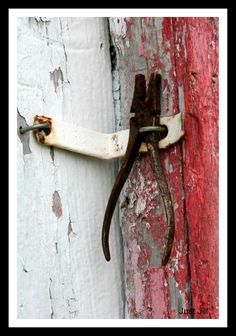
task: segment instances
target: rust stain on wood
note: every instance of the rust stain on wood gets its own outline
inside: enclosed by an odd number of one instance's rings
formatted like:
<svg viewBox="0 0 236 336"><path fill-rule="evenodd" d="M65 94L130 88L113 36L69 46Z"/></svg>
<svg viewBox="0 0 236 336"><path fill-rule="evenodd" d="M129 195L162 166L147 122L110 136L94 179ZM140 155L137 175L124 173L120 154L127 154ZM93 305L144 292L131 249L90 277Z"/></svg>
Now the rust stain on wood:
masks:
<svg viewBox="0 0 236 336"><path fill-rule="evenodd" d="M42 130L35 130L34 133L36 140L41 143L45 143L45 136L49 135L52 132L54 132L54 129L52 129L52 118L43 116L40 116L36 115L34 119L34 125L36 125L44 123L48 123L50 127L46 129ZM51 158L54 159L54 157Z"/></svg>
<svg viewBox="0 0 236 336"><path fill-rule="evenodd" d="M56 217L59 218L62 216L62 205L60 196L58 192L59 191L54 191L53 196L53 202L52 209Z"/></svg>

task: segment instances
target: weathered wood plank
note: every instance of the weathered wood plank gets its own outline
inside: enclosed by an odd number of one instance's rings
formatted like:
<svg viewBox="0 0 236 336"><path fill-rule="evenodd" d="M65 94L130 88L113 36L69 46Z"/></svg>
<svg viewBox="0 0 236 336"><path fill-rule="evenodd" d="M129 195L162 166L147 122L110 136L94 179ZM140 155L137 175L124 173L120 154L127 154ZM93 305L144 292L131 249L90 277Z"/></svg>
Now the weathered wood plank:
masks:
<svg viewBox="0 0 236 336"><path fill-rule="evenodd" d="M196 313L194 318L219 318L218 269L218 151L218 99L219 95L218 80L218 18L181 18L173 20L175 32L177 81L179 87L184 94L185 102L185 126L186 134L183 149L183 169L186 209L185 219L187 223L189 239L189 257L193 306Z"/></svg>
<svg viewBox="0 0 236 336"><path fill-rule="evenodd" d="M113 183L115 171L114 162L105 162L63 151L42 146L37 143L31 133L18 137L18 314L19 318L123 318L122 287L122 262L119 238L120 234L116 213L111 234L112 262L107 264L102 254L101 241L101 228L107 199ZM105 19L93 18L49 18L45 21L38 18L20 18L18 24L18 126L32 123L35 115L46 115L101 132L114 132L113 104L111 91L112 85L108 32Z"/></svg>
<svg viewBox="0 0 236 336"><path fill-rule="evenodd" d="M121 196L121 219L124 239L127 307L127 318L202 318L217 317L218 288L217 267L218 227L217 212L218 206L217 199L218 195L217 178L218 167L217 154L217 118L218 98L217 75L218 70L217 55L217 24L215 19L141 18L111 18L110 25L112 39L117 51L117 63L112 72L117 84L113 94L116 98L117 128L127 128L135 74L142 73L149 77L154 70L161 73L163 80L162 115L172 115L181 111L185 111L185 125L186 137L184 141L161 153L162 163L172 196L175 215L175 238L170 260L166 267L161 267L161 256L164 250L167 229L158 187L147 155L137 160ZM197 310L205 307L204 314L194 314L192 308ZM201 288L196 285L200 280ZM205 97L200 99L200 93Z"/></svg>

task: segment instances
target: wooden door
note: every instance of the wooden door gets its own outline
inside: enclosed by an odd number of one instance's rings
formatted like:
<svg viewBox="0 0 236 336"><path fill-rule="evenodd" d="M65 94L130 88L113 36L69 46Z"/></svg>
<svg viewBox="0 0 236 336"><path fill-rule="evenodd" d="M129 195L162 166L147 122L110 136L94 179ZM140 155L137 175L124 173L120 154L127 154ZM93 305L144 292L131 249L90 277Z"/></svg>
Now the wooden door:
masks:
<svg viewBox="0 0 236 336"><path fill-rule="evenodd" d="M37 144L32 134L18 135L18 318L134 318L138 319L171 318L218 318L218 18L86 18L18 18L18 127L31 124L35 115L44 115L102 132L111 132L128 128L135 75L142 72L148 79L151 73L157 71L162 75L162 115L167 116L182 112L185 135L183 141L162 152L161 159L174 204L175 226L174 246L167 267L160 266L160 256L164 241L160 238L165 212L158 199L159 191L148 158L142 157L137 159L120 198L119 209L113 217L110 242L113 261L107 263L103 256L101 246L101 226L106 205L118 168L117 161L106 162L54 148L48 148Z"/></svg>

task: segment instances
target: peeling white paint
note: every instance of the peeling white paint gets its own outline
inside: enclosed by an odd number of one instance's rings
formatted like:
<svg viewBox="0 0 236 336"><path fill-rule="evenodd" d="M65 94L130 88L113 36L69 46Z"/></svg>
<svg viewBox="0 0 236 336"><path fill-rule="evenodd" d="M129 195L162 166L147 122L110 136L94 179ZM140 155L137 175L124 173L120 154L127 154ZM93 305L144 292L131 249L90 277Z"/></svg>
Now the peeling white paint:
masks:
<svg viewBox="0 0 236 336"><path fill-rule="evenodd" d="M184 54L186 62L187 60L187 56L186 41L186 23L184 23L183 30L182 39L182 43L184 50Z"/></svg>
<svg viewBox="0 0 236 336"><path fill-rule="evenodd" d="M133 208L135 203L137 199L137 195L135 191L134 191L130 193L129 197L129 201L128 208Z"/></svg>
<svg viewBox="0 0 236 336"><path fill-rule="evenodd" d="M184 95L184 91L183 86L178 86L178 96L179 104L179 108L182 113L185 113L185 104Z"/></svg>
<svg viewBox="0 0 236 336"><path fill-rule="evenodd" d="M174 202L174 210L178 209L179 205L178 207L178 203Z"/></svg>
<svg viewBox="0 0 236 336"><path fill-rule="evenodd" d="M146 207L146 200L145 200L140 197L139 197L136 204L135 210L135 214L138 216L143 212Z"/></svg>
<svg viewBox="0 0 236 336"><path fill-rule="evenodd" d="M17 147L18 153L17 176L18 204L18 318L72 319L79 318L123 318L122 262L119 237L120 233L116 213L113 217L114 224L111 229L110 240L112 259L110 263L106 262L102 253L100 233L106 204L115 176L114 162L103 162L80 155L39 145L35 140L32 133L29 133L29 151L24 155L22 142L18 139ZM111 133L115 131L115 124L113 112L111 67L109 49L109 37L104 18L50 18L50 24L40 23L34 19L18 18L18 111L28 124L32 124L35 115L46 115L64 120L66 122L99 131ZM49 74L56 69L60 69L56 90ZM46 18L37 18L41 21L47 22ZM100 49L101 40L105 48Z"/></svg>
<svg viewBox="0 0 236 336"><path fill-rule="evenodd" d="M151 227L151 226L147 221L146 223L146 227L149 231Z"/></svg>
<svg viewBox="0 0 236 336"><path fill-rule="evenodd" d="M126 23L124 19L125 18L119 17L115 17L117 18L113 18L114 28L114 33L115 33L117 37L125 38L126 36L127 27L126 29Z"/></svg>
<svg viewBox="0 0 236 336"><path fill-rule="evenodd" d="M166 157L165 162L164 160L165 165L165 169L170 173L174 172L173 171L173 167L171 163L169 161L169 157Z"/></svg>
<svg viewBox="0 0 236 336"><path fill-rule="evenodd" d="M110 18L109 20L110 26L110 31L113 38L113 41L118 51L121 55L124 55L125 45L128 47L129 47L129 43L127 39L125 42L127 28L126 25L125 19L121 17L117 18L118 17L114 18Z"/></svg>

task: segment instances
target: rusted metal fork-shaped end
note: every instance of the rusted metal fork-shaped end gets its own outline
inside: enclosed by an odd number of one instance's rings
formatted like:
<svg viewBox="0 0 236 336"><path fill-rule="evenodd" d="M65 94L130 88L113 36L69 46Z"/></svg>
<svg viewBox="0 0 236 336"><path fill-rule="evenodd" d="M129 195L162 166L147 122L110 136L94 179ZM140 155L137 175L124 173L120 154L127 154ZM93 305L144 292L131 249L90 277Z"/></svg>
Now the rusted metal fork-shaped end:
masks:
<svg viewBox="0 0 236 336"><path fill-rule="evenodd" d="M146 95L146 85L145 76L140 74L135 76L135 85L133 99L130 112L135 114L130 120L130 131L128 144L125 156L110 195L105 213L102 231L102 245L104 254L107 261L110 261L109 240L109 233L112 217L115 207L117 201L124 184L132 168L134 162L138 154L140 146L143 141L149 144L148 146L153 169L159 185L167 219L169 228L168 239L164 255L163 253L162 263L163 267L167 263L170 255L173 241L174 229L174 224L173 209L171 201L171 197L168 188L162 169L160 161L158 144L159 138L159 133L150 130L150 126L154 127L159 125L160 113L161 109L160 106L161 76L156 73L151 75L149 82L148 89ZM146 126L148 130L144 132ZM143 132L140 132L141 127Z"/></svg>

